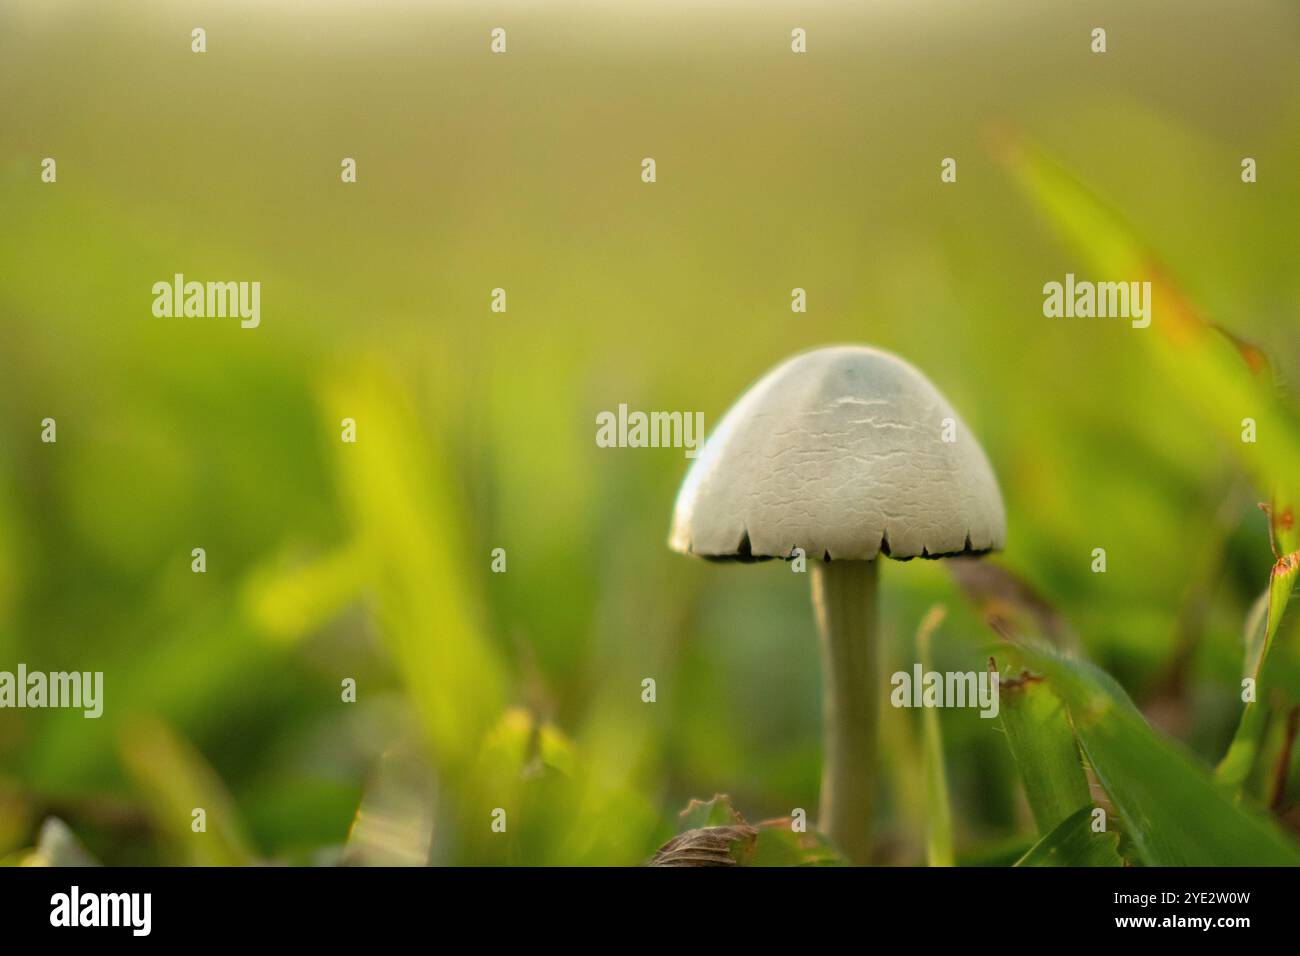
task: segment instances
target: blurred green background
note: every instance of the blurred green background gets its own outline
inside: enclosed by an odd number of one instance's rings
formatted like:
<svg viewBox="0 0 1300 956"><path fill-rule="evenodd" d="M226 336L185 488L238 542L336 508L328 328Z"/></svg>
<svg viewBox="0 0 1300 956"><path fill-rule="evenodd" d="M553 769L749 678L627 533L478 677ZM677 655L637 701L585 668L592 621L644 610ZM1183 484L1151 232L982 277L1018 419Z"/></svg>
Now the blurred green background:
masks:
<svg viewBox="0 0 1300 956"><path fill-rule="evenodd" d="M994 560L1032 585L1155 722L1213 765L1236 727L1243 623L1273 564L1260 489L1219 432L1153 372L1144 332L1112 320L1045 320L1041 286L1066 274L1107 280L1060 234L989 148L1001 129L1029 135L1115 206L1205 315L1265 350L1283 394L1300 376L1300 10L1292 0L1121 3L619 4L82 3L9 0L0 12L0 669L104 670L106 712L0 711L0 857L21 853L53 814L104 863L367 862L638 864L670 836L689 797L726 792L751 821L817 807L821 683L806 578L780 563L720 566L669 553L664 538L686 460L678 449L598 449L594 417L604 409L703 410L710 428L749 382L790 353L837 340L894 350L928 373L984 443L1009 509L1008 550ZM959 859L996 860L1025 849L1034 833L1003 734L970 710L941 714ZM884 566L885 672L911 667L916 626L934 602L949 608L935 639L938 667L981 670L994 636L939 561ZM925 860L917 714L886 714L880 861ZM194 279L261 281L261 328L226 320L153 318L151 285L180 271ZM1275 652L1297 672L1294 628L1285 625ZM194 806L208 808L207 840L190 831ZM508 29L508 54L487 52L494 26ZM1258 159L1259 183L1240 182L1241 157ZM939 161L958 159L958 183L940 184ZM1108 29L1108 53L1089 52L1092 27ZM790 313L791 288L808 290L808 314ZM358 183L339 182L341 158L357 158ZM789 52L794 26L808 30L808 54ZM58 419L58 444L39 442L44 417ZM356 418L357 444L339 442L341 418ZM207 29L207 54L189 52L194 26ZM508 313L489 311L492 288L507 289ZM207 574L190 573L193 547L207 549ZM39 180L45 156L58 160L57 184ZM508 810L508 834L490 832L495 807ZM644 156L657 159L658 182L640 182ZM1108 573L1090 572L1094 547L1107 549ZM358 681L357 703L339 700L345 677ZM507 549L508 572L490 573L496 547ZM656 678L657 702L641 702L643 678Z"/></svg>

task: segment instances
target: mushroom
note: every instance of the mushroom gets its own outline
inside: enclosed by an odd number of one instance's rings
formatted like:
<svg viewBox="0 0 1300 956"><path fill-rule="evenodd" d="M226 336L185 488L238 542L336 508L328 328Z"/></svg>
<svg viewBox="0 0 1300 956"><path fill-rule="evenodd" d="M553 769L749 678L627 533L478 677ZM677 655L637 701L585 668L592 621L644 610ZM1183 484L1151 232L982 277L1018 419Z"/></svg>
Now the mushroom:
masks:
<svg viewBox="0 0 1300 956"><path fill-rule="evenodd" d="M944 397L922 373L895 355L869 347L849 345L822 348L792 357L763 376L726 413L691 466L676 499L670 548L715 560L751 561L804 556L812 560L812 593L821 646L824 757L818 827L856 864L869 862L879 699L877 579L879 554L901 560L985 553L1005 545L1005 511L995 477L985 454Z"/></svg>

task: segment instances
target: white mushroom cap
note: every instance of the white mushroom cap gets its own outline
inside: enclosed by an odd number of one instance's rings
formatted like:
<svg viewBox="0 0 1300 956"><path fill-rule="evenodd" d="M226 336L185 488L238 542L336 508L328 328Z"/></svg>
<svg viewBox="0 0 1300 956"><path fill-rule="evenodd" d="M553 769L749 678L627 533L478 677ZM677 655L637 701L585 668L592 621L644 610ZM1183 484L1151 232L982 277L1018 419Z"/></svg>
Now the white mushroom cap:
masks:
<svg viewBox="0 0 1300 956"><path fill-rule="evenodd" d="M835 346L794 356L758 380L723 417L690 469L676 500L670 545L674 550L714 558L789 558L797 546L810 558L870 560L882 553L894 558L931 557L1002 549L1005 539L1005 510L995 477L983 450L936 387L912 365L888 353L864 346ZM952 424L945 442L945 418Z"/></svg>

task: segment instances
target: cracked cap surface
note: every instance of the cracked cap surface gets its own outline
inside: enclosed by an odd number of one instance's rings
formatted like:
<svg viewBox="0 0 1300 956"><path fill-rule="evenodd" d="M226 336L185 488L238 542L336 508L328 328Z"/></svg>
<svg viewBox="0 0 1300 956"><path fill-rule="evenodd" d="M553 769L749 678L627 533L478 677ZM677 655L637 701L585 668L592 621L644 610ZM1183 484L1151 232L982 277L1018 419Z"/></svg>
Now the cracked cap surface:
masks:
<svg viewBox="0 0 1300 956"><path fill-rule="evenodd" d="M800 354L777 366L752 385L725 415L692 464L677 497L669 545L677 551L719 559L789 558L797 546L810 558L870 560L882 553L894 558L931 557L1002 549L1005 539L1005 511L994 473L979 443L935 386L914 367L894 355L864 346L834 346ZM944 442L945 418L954 421L955 440Z"/></svg>

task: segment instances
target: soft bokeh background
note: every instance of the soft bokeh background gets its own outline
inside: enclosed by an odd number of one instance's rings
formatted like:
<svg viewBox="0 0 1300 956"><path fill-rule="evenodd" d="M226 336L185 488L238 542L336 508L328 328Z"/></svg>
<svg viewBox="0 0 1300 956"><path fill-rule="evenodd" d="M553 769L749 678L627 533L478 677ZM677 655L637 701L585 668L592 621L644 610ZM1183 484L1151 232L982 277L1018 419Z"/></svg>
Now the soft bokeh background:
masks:
<svg viewBox="0 0 1300 956"><path fill-rule="evenodd" d="M1030 135L1116 206L1208 316L1267 351L1284 392L1300 376L1300 9L1290 0L1235 2L753 4L88 3L6 0L0 15L0 669L104 670L105 717L50 711L0 711L0 857L28 848L53 814L105 863L283 862L640 863L671 833L688 798L726 791L750 820L817 806L820 689L807 579L785 565L719 566L669 553L665 531L686 462L679 450L596 448L595 414L618 408L703 411L710 427L751 380L791 352L835 341L866 342L896 351L927 371L983 441L1009 506L1008 551L996 560L1034 586L1151 717L1213 764L1236 725L1243 622L1273 563L1261 499L1228 446L1152 370L1141 336L1121 321L1044 319L1043 282L1098 276L1034 207L989 147L1008 128ZM1012 859L1033 837L1014 768L995 724L965 711L942 714L960 859ZM883 570L886 670L911 666L916 625L934 602L949 607L936 639L940 667L981 670L993 636L939 562L889 563ZM924 860L915 714L887 714L881 861ZM151 284L178 271L194 279L262 281L262 324L151 317ZM193 806L209 809L208 840L189 832ZM508 28L508 55L487 52L493 26ZM958 184L938 182L942 157L958 158ZM1108 29L1108 54L1089 52L1091 27ZM339 183L342 157L358 159L359 183ZM508 836L489 832L492 808L508 809ZM1258 159L1259 183L1240 182L1241 157ZM793 26L808 30L808 55L789 52ZM58 184L39 182L43 157L58 159ZM788 310L794 286L808 289L808 314ZM190 54L192 27L208 30L208 53ZM1092 548L1107 548L1108 574L1090 573ZM358 421L356 445L338 441L343 416ZM58 444L39 442L44 417L58 419ZM641 157L657 159L658 183L640 182ZM488 310L495 286L508 290L508 314ZM190 573L193 547L207 549L208 573ZM342 678L358 680L358 703L340 702ZM495 547L507 549L508 573L489 572ZM641 702L642 678L657 679L658 702ZM1295 657L1290 626L1277 653Z"/></svg>

